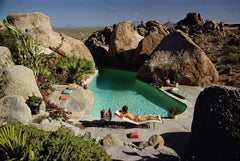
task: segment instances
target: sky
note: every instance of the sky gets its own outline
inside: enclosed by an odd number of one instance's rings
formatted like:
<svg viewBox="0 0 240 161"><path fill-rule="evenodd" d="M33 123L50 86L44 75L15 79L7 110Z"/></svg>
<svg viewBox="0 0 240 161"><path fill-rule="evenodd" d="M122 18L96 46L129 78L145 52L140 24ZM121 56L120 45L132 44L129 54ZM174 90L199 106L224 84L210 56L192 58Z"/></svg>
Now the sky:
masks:
<svg viewBox="0 0 240 161"><path fill-rule="evenodd" d="M188 12L201 13L203 20L215 20L219 22L240 22L240 0L0 0L0 20L5 19L9 14L18 13L41 12L50 17L53 27L64 27L68 26L73 27L87 27L112 25L124 21L143 21L156 20L163 24L168 21L177 22L185 18Z"/></svg>

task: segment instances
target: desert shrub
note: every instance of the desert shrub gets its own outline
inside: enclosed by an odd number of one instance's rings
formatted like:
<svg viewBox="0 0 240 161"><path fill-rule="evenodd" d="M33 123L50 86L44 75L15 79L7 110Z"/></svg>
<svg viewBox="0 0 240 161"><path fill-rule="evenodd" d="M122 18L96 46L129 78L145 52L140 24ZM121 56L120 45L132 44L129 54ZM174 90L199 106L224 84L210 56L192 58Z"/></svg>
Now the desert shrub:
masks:
<svg viewBox="0 0 240 161"><path fill-rule="evenodd" d="M39 156L39 151L41 151L42 145L42 140L45 140L47 137L47 133L41 133L39 130L32 126L23 126L23 125L19 123L13 122L1 127L0 130L0 158L3 160L17 160L15 161L21 160L25 161L26 160L36 160L36 157Z"/></svg>
<svg viewBox="0 0 240 161"><path fill-rule="evenodd" d="M82 81L86 79L88 75L88 74L92 74L94 72L93 63L90 61L84 58L82 59L75 56L68 56L70 57L62 58L58 63L56 69L56 73L59 75L65 76L67 84L68 83L78 83L82 84Z"/></svg>
<svg viewBox="0 0 240 161"><path fill-rule="evenodd" d="M225 45L223 47L224 52L226 55L230 53L237 53L239 50L237 46Z"/></svg>
<svg viewBox="0 0 240 161"><path fill-rule="evenodd" d="M4 46L8 48L11 52L12 53L17 53L17 49L18 51L16 43L17 40L15 36L6 29L3 30L0 30L0 46ZM13 59L17 58L15 57L17 56L12 54Z"/></svg>
<svg viewBox="0 0 240 161"><path fill-rule="evenodd" d="M228 78L224 80L225 84L229 86L236 86L237 84L237 83L236 79Z"/></svg>
<svg viewBox="0 0 240 161"><path fill-rule="evenodd" d="M234 64L238 64L240 61L240 53L231 53L226 57L225 62Z"/></svg>
<svg viewBox="0 0 240 161"><path fill-rule="evenodd" d="M50 134L47 144L44 144L44 148L45 150L43 154L44 158L43 160L94 160L110 160L110 157L105 151L100 144L95 143L93 140L85 140L81 137L77 137L72 133L61 128L56 132L54 132Z"/></svg>
<svg viewBox="0 0 240 161"><path fill-rule="evenodd" d="M213 36L215 35L211 36L210 35L206 36L206 38L207 42L217 44L221 44L223 41L221 37Z"/></svg>
<svg viewBox="0 0 240 161"><path fill-rule="evenodd" d="M67 35L80 40L83 41L85 41L93 32L103 29L102 27L78 27L76 28L54 28L55 31L66 34Z"/></svg>
<svg viewBox="0 0 240 161"><path fill-rule="evenodd" d="M36 127L29 125L24 125L17 122L12 122L0 127L0 158L3 160L19 160L46 161L67 160L71 161L76 160L111 160L110 156L106 152L101 145L91 140L84 140L83 137L76 136L72 133L62 128L55 132L49 132L38 129Z"/></svg>

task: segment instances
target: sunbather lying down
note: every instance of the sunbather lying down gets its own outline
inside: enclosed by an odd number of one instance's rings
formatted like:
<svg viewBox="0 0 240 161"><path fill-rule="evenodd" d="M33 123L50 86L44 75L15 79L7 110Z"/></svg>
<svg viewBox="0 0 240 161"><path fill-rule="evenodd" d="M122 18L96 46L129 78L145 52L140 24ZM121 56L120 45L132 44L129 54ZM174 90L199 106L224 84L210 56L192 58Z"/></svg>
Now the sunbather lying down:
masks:
<svg viewBox="0 0 240 161"><path fill-rule="evenodd" d="M155 116L151 115L147 116L133 115L132 113L128 112L128 105L127 107L126 105L122 107L122 111L121 109L120 112L121 117L125 117L136 122L142 122L150 120L153 120L162 121L161 117L159 116Z"/></svg>

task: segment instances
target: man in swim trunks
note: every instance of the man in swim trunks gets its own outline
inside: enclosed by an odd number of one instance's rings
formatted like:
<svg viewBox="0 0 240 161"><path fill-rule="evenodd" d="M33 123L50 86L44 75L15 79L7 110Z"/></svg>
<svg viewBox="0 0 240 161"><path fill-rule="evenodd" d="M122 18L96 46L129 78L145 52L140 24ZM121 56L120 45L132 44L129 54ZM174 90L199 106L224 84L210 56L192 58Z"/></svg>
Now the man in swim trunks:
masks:
<svg viewBox="0 0 240 161"><path fill-rule="evenodd" d="M128 106L125 105L121 108L123 109L119 112L121 112L121 116L123 116L131 120L138 122L142 122L150 120L156 120L161 121L161 117L159 116L150 116L152 115L147 116L133 115L132 113L128 112Z"/></svg>

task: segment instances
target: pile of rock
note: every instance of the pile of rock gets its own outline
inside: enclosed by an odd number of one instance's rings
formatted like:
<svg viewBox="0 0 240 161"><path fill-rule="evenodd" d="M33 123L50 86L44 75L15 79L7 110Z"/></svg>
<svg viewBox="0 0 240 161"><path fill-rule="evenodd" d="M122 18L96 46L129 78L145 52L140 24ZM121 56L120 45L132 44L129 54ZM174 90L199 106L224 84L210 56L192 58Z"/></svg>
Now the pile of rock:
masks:
<svg viewBox="0 0 240 161"><path fill-rule="evenodd" d="M133 22L128 21L115 24L111 30L105 28L103 32L96 32L85 42L91 51L98 68L107 67L112 67L122 69L132 70L137 72L137 78L148 83L155 83L162 86L164 82L164 78L168 77L173 83L174 79L174 73L178 72L182 78L180 84L190 85L207 86L218 80L218 73L213 64L203 51L185 33L175 29L170 32L163 27L158 21L141 22L137 27ZM209 25L209 23L204 24L203 20L200 14L193 13L189 13L185 19L178 22L175 28L183 30L183 27L186 27L196 34L196 30L202 29L204 25L205 30L211 29L215 29L218 27ZM109 43L104 40L109 40L109 37L106 37L105 30L109 31L107 35L111 36Z"/></svg>
<svg viewBox="0 0 240 161"><path fill-rule="evenodd" d="M45 119L48 117L45 112L45 104L43 100L40 108L41 112L39 117L33 117L28 106L27 107L26 101L28 97L34 95L42 98L42 95L39 90L36 81L35 77L32 70L26 67L19 65L14 65L9 49L5 47L0 47L0 117L5 122L16 120L26 123L30 123L34 122L34 119ZM90 52L83 42L64 35L62 35L52 30L50 18L42 13L34 12L35 13L13 14L7 16L7 21L18 29L24 33L30 34L34 39L39 42L40 47L45 54L54 53L60 56L64 56L73 55L81 58L85 58L93 62L93 58ZM79 86L76 90L76 93L69 102L68 109L77 113L72 117L81 117L78 112L81 111L87 107L91 107L91 102L93 102L93 96L89 94L86 90ZM57 92L54 92L52 97L51 101L57 104L55 97ZM44 123L49 122L47 121L43 121ZM89 98L89 101L85 100ZM3 26L2 22L0 25Z"/></svg>
<svg viewBox="0 0 240 161"><path fill-rule="evenodd" d="M177 29L181 30L186 33L190 36L194 36L198 34L215 32L221 35L224 34L224 25L221 21L221 23L215 22L217 21L208 20L205 22L204 22L202 17L201 14L197 13L188 13L186 17L182 20L178 22L177 23L175 29Z"/></svg>

